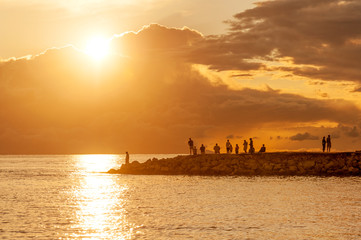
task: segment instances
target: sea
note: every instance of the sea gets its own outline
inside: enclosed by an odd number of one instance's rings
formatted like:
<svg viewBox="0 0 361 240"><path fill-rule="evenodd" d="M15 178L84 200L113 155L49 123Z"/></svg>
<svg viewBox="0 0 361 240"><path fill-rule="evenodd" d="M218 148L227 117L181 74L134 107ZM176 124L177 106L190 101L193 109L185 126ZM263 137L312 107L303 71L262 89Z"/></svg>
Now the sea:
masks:
<svg viewBox="0 0 361 240"><path fill-rule="evenodd" d="M361 239L361 177L226 177L139 175L112 175L105 172L112 168L119 168L124 161L124 155L1 155L0 160L0 239L147 239L253 239L257 240L282 239L317 239L340 240ZM176 155L135 154L130 156L130 160L143 162L150 158L161 158L172 157Z"/></svg>

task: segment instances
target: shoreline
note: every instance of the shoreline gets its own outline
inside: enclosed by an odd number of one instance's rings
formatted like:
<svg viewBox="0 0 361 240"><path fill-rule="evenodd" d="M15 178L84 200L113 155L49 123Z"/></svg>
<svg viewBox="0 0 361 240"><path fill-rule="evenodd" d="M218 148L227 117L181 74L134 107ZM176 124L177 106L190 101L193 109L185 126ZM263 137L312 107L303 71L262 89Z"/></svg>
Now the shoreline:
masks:
<svg viewBox="0 0 361 240"><path fill-rule="evenodd" d="M361 176L361 152L341 152L331 153L309 152L268 152L270 153L240 154L213 154L191 155L180 155L172 158L160 159L153 158L141 163L134 161L128 164L124 164L118 169L110 169L107 173L114 174L151 175L188 175L211 176Z"/></svg>

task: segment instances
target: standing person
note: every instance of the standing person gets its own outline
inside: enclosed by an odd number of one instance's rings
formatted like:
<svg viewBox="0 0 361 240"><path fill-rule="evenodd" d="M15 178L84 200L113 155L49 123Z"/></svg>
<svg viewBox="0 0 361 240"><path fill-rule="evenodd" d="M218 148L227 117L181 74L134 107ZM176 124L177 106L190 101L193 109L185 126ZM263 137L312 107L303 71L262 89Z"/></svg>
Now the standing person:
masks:
<svg viewBox="0 0 361 240"><path fill-rule="evenodd" d="M248 143L245 139L243 144L244 148L243 148L245 153L247 153Z"/></svg>
<svg viewBox="0 0 361 240"><path fill-rule="evenodd" d="M226 143L226 147L227 155L230 151L231 144L228 139Z"/></svg>
<svg viewBox="0 0 361 240"><path fill-rule="evenodd" d="M216 154L220 154L220 148L218 144L216 142L216 144L213 149L214 149L215 153Z"/></svg>
<svg viewBox="0 0 361 240"><path fill-rule="evenodd" d="M190 155L192 155L193 151L193 147L194 143L192 139L190 137L188 143L190 150Z"/></svg>
<svg viewBox="0 0 361 240"><path fill-rule="evenodd" d="M235 149L235 154L238 154L239 152L239 148L238 144L236 144Z"/></svg>
<svg viewBox="0 0 361 240"><path fill-rule="evenodd" d="M322 151L325 152L326 144L326 142L325 135L322 140Z"/></svg>
<svg viewBox="0 0 361 240"><path fill-rule="evenodd" d="M127 152L126 151L125 164L129 164L129 153Z"/></svg>
<svg viewBox="0 0 361 240"><path fill-rule="evenodd" d="M253 141L251 137L250 139L250 143L249 144L250 146L249 153L254 153L255 151L253 145Z"/></svg>
<svg viewBox="0 0 361 240"><path fill-rule="evenodd" d="M201 154L205 154L205 146L202 144L200 148L200 150Z"/></svg>
<svg viewBox="0 0 361 240"><path fill-rule="evenodd" d="M330 135L328 135L326 143L327 143L327 152L330 152L331 146L331 139Z"/></svg>
<svg viewBox="0 0 361 240"><path fill-rule="evenodd" d="M230 149L230 154L232 154L233 148L232 144L230 144L229 151Z"/></svg>

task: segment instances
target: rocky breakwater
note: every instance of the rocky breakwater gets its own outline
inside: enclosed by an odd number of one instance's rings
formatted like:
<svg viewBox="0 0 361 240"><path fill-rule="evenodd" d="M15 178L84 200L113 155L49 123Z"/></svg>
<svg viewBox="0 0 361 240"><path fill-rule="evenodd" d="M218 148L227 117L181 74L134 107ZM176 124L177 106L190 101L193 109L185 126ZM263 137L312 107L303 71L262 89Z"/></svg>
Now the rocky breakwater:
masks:
<svg viewBox="0 0 361 240"><path fill-rule="evenodd" d="M107 173L118 174L158 175L201 175L210 176L214 175L221 176L249 176L262 175L267 176L271 175L290 176L298 175L325 176L361 176L361 153L356 152L354 153L349 152L341 153L319 153L297 152L276 152L278 153L238 154L240 155L230 154L212 154L189 156L181 155L173 158L163 159L159 160L155 158L142 163L135 161L129 164L123 164L120 169L111 169Z"/></svg>

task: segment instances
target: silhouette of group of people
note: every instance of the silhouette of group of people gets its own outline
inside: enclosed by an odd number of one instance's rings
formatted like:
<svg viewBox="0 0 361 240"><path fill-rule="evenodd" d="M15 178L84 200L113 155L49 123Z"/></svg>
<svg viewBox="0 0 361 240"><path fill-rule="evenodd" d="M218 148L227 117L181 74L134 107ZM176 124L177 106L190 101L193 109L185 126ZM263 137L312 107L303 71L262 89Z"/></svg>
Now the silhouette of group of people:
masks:
<svg viewBox="0 0 361 240"><path fill-rule="evenodd" d="M255 149L253 144L253 140L251 137L249 140L249 144L246 140L244 140L243 145L243 149L245 153L249 153L251 154L255 153ZM197 149L192 139L190 137L188 143L188 144L190 151L190 155L197 155ZM233 147L229 139L227 139L226 144L226 150L227 154L232 154L233 151ZM221 147L220 147L217 142L213 148L215 154L220 154L220 151ZM205 154L205 150L206 150L205 146L202 144L200 148L200 150L201 154ZM235 150L235 154L239 154L240 153L239 150L240 149L238 144L236 144L234 150ZM259 153L261 153L266 152L266 148L264 144L263 145L259 151ZM248 148L248 144L249 146L249 151Z"/></svg>
<svg viewBox="0 0 361 240"><path fill-rule="evenodd" d="M325 149L327 146L327 150L326 151L329 152L330 152L331 148L331 138L329 134L326 140L325 136L323 136L322 143L322 151L325 152Z"/></svg>
<svg viewBox="0 0 361 240"><path fill-rule="evenodd" d="M244 139L243 145L243 149L245 153L249 153L251 154L255 153L255 149L253 144L253 140L254 139L250 138L249 143L245 140ZM330 153L331 149L331 138L329 134L327 138L327 140L325 136L323 137L322 142L322 151L325 152L325 150ZM188 144L190 151L190 155L197 155L197 149L192 139L190 137L188 143ZM229 139L227 139L226 144L226 148L227 154L232 154L233 151L233 147ZM220 154L220 151L221 147L220 147L217 142L213 148L215 154ZM206 148L202 143L200 149L200 151L201 155L206 153ZM262 153L266 152L266 148L264 144L263 144L258 153ZM130 153L126 152L125 163L129 165L129 154ZM237 143L234 149L235 150L235 154L239 154L239 146ZM248 150L248 146L249 144L249 148Z"/></svg>
<svg viewBox="0 0 361 240"><path fill-rule="evenodd" d="M188 143L188 144L190 151L190 155L197 155L197 149L195 145L194 144L193 140L190 137ZM200 150L201 154L205 154L205 146L202 144L200 148Z"/></svg>

